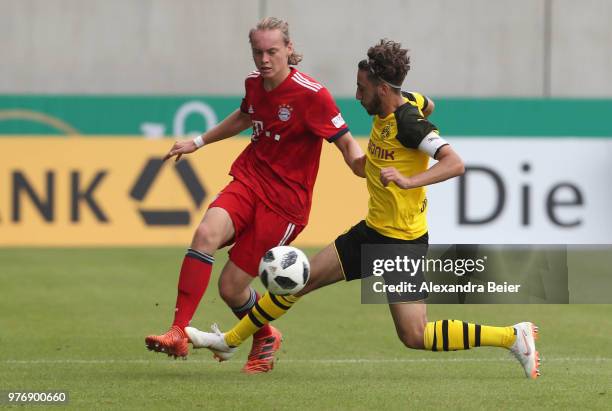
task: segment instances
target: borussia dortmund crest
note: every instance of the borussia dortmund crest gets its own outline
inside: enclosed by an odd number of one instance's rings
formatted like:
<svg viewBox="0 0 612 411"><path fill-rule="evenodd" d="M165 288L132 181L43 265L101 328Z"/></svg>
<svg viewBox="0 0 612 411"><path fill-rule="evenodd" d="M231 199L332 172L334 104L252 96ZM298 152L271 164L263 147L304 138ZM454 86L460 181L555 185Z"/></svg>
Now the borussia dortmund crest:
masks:
<svg viewBox="0 0 612 411"><path fill-rule="evenodd" d="M388 138L390 136L391 130L391 124L386 124L383 128L381 132L381 138L384 139Z"/></svg>

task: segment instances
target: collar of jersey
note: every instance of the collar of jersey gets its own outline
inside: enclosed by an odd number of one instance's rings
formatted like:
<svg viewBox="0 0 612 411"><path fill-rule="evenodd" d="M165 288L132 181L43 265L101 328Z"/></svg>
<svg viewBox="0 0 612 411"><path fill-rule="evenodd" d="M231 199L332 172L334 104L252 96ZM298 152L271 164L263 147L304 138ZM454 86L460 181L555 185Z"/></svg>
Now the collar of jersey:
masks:
<svg viewBox="0 0 612 411"><path fill-rule="evenodd" d="M265 93L274 93L279 89L283 88L287 83L293 76L297 70L296 68L292 67L290 67L290 72L289 74L278 86L271 90L266 90L264 86L264 80L262 76L261 79L261 86Z"/></svg>

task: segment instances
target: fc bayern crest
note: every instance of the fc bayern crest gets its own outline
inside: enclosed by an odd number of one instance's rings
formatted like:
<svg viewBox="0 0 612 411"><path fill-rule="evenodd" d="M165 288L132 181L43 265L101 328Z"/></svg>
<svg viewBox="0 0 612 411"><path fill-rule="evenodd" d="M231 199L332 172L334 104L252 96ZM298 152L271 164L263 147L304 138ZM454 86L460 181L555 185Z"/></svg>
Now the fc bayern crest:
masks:
<svg viewBox="0 0 612 411"><path fill-rule="evenodd" d="M285 122L289 120L291 116L291 113L293 109L290 105L286 104L283 104L279 106L278 114L278 118L282 121Z"/></svg>

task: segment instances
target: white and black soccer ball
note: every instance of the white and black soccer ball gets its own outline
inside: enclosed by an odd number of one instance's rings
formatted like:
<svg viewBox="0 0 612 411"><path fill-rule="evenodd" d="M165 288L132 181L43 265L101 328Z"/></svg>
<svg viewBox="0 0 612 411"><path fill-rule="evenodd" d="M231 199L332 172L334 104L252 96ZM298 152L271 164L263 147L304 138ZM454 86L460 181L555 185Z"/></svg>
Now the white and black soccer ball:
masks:
<svg viewBox="0 0 612 411"><path fill-rule="evenodd" d="M260 261L259 270L259 275L262 282L269 292L276 295L285 295L294 294L300 291L306 284L310 275L310 267L308 259L302 251L294 247L288 246L278 246L267 251Z"/></svg>

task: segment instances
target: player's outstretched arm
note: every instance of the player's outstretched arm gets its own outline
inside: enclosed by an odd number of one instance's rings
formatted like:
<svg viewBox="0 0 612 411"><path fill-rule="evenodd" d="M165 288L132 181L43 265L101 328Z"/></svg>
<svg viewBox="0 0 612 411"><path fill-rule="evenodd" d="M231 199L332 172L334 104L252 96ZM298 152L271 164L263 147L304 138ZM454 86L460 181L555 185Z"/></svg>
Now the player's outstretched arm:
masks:
<svg viewBox="0 0 612 411"><path fill-rule="evenodd" d="M411 176L404 176L396 169L392 167L382 169L380 179L385 187L392 182L402 189L410 189L433 184L464 174L464 163L458 154L454 151L450 145L446 145L440 148L436 156L437 163L425 171Z"/></svg>
<svg viewBox="0 0 612 411"><path fill-rule="evenodd" d="M175 142L171 149L164 157L164 161L175 156L177 162L183 154L192 153L204 145L219 141L236 135L251 126L251 120L249 115L237 109L227 117L220 123L202 135L190 140L183 140Z"/></svg>
<svg viewBox="0 0 612 411"><path fill-rule="evenodd" d="M336 146L341 152L346 163L350 167L354 174L365 179L365 162L366 158L361 148L350 132L347 132L337 140L334 142Z"/></svg>

